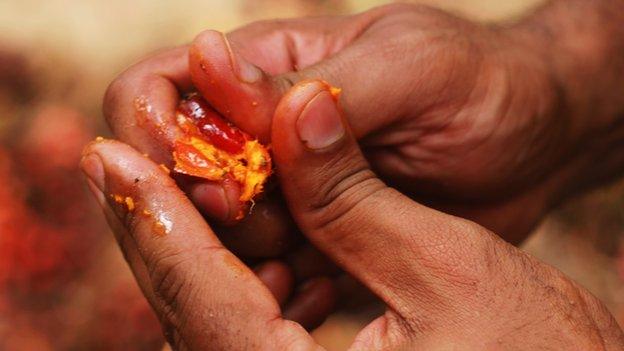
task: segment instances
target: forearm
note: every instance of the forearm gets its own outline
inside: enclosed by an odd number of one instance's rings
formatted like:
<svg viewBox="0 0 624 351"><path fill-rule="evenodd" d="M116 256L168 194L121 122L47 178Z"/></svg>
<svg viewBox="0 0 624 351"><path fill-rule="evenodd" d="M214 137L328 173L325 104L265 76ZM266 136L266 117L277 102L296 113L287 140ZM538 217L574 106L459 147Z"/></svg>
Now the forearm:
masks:
<svg viewBox="0 0 624 351"><path fill-rule="evenodd" d="M534 43L534 48L543 54L545 59L552 66L553 76L560 88L562 113L571 115L574 119L574 127L584 132L610 127L624 112L624 0L552 0L531 14L512 26L511 30L519 33Z"/></svg>
<svg viewBox="0 0 624 351"><path fill-rule="evenodd" d="M504 26L504 31L528 51L541 56L548 67L558 96L554 110L559 121L558 127L570 142L566 144L568 158L564 163L551 197L552 206L558 204L563 198L580 190L595 186L619 176L624 172L624 0L551 0L533 12L513 23Z"/></svg>

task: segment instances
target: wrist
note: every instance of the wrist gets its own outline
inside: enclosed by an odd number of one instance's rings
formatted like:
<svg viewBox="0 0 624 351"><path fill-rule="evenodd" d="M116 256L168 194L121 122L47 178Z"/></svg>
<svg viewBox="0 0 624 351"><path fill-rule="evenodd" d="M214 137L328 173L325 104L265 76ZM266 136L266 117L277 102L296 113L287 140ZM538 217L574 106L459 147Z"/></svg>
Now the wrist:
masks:
<svg viewBox="0 0 624 351"><path fill-rule="evenodd" d="M620 175L624 169L620 164L624 156L624 67L624 27L620 26L624 18L624 1L585 1L570 0L567 7L556 1L521 21L500 26L500 31L523 51L538 58L548 75L556 96L552 110L554 120L559 121L552 126L558 129L556 133L563 134L565 142L559 147L566 150L563 165L554 175L559 178L553 186L552 202L554 206L567 196L596 185ZM606 13L616 11L614 7L619 7L620 11L606 19ZM616 21L617 16L623 17Z"/></svg>
<svg viewBox="0 0 624 351"><path fill-rule="evenodd" d="M532 90L538 90L535 94L543 98L532 100L542 103L539 109L547 121L542 137L558 151L550 157L548 175L540 186L544 193L544 212L548 211L570 196L619 176L624 170L624 69L624 27L612 21L603 20L604 27L598 24L598 15L592 14L586 22L571 21L575 26L583 22L582 28L569 28L565 15L549 8L545 8L518 22L493 25L495 50L503 53L503 59L517 63L514 70L519 71L521 85L538 76L544 84L532 86ZM607 6L622 6L619 16L624 17L624 1L613 1ZM602 1L587 2L589 8L602 6ZM582 2L568 0L576 5L570 7L583 7ZM583 17L581 11L576 16Z"/></svg>
<svg viewBox="0 0 624 351"><path fill-rule="evenodd" d="M564 114L571 130L571 138L578 140L594 136L602 137L600 133L610 130L624 114L624 27L620 26L624 18L624 1L614 1L607 5L605 1L570 0L566 5L556 1L518 22L504 26L504 31L522 46L539 56L549 70L553 84L558 92L557 113ZM619 6L619 15L610 16L604 12L618 11Z"/></svg>

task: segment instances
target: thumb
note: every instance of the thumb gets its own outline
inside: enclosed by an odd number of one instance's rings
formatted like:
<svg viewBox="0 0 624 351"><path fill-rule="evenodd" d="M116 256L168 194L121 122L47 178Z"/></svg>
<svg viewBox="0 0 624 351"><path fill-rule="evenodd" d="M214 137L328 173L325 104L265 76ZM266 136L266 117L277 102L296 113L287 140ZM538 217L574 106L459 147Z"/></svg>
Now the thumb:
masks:
<svg viewBox="0 0 624 351"><path fill-rule="evenodd" d="M416 312L421 316L439 316L446 304L450 305L461 288L479 274L485 242L491 239L487 231L470 222L421 206L383 183L370 169L346 121L341 115L330 87L322 81L314 80L296 84L283 98L277 106L272 127L274 159L286 201L297 224L312 243L367 286L397 312L408 314Z"/></svg>
<svg viewBox="0 0 624 351"><path fill-rule="evenodd" d="M213 30L204 31L196 37L189 49L189 68L194 85L212 106L242 129L266 142L269 140L271 122L275 108L283 95L296 83L307 79L320 78L344 89L345 110L355 134L359 138L390 122L410 87L403 86L408 80L391 79L393 75L405 76L404 66L391 63L383 57L383 53L374 50L380 40L362 35L373 24L392 11L396 12L402 8L397 6L384 6L353 16L309 18L281 21L265 21L241 28L227 35ZM377 91L393 92L388 94L376 94ZM377 89L369 89L372 84Z"/></svg>

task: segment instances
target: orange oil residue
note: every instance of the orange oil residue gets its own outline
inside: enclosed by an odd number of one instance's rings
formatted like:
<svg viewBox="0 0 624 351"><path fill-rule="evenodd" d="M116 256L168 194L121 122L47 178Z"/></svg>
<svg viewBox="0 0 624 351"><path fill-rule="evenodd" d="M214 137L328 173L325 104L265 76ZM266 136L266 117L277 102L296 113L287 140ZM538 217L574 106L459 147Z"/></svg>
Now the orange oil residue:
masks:
<svg viewBox="0 0 624 351"><path fill-rule="evenodd" d="M150 113L152 109L151 105L149 105L146 97L141 96L134 99L134 106L136 113L136 118L137 122L141 125L147 122Z"/></svg>
<svg viewBox="0 0 624 351"><path fill-rule="evenodd" d="M115 202L122 205L126 208L127 211L132 212L136 208L136 204L133 198L129 196L125 196L118 194L110 194L110 198Z"/></svg>
<svg viewBox="0 0 624 351"><path fill-rule="evenodd" d="M229 268L238 276L240 276L246 273L247 271L246 267L242 264L238 258L232 254L228 253L226 253L223 258L223 261L225 265Z"/></svg>
<svg viewBox="0 0 624 351"><path fill-rule="evenodd" d="M153 218L152 227L152 232L157 236L164 236L170 233L171 229L171 222L162 216L161 215L162 221L158 219L154 218L153 213L147 209L143 209L140 214L147 218Z"/></svg>
<svg viewBox="0 0 624 351"><path fill-rule="evenodd" d="M329 91L332 96L336 101L340 95L342 91L342 89L337 87L330 86L329 89Z"/></svg>
<svg viewBox="0 0 624 351"><path fill-rule="evenodd" d="M152 231L158 236L164 236L168 233L165 226L162 222L156 220L155 222L154 220L152 227Z"/></svg>
<svg viewBox="0 0 624 351"><path fill-rule="evenodd" d="M134 211L135 207L135 204L133 198L129 197L125 197L124 201L129 212L130 210L130 212Z"/></svg>
<svg viewBox="0 0 624 351"><path fill-rule="evenodd" d="M110 197L117 203L121 204L125 203L125 201L124 197L118 194L111 194Z"/></svg>
<svg viewBox="0 0 624 351"><path fill-rule="evenodd" d="M167 166L163 164L159 164L159 167L164 171L166 172L164 173L170 174L171 171L170 170Z"/></svg>
<svg viewBox="0 0 624 351"><path fill-rule="evenodd" d="M175 142L172 155L175 162L174 172L215 181L222 181L229 179L236 181L241 186L240 203L247 203L264 190L264 184L272 172L271 159L268 148L252 137L224 119L199 95L195 93L188 96L179 103L176 120L184 135ZM237 219L244 217L245 212L238 213Z"/></svg>
<svg viewBox="0 0 624 351"><path fill-rule="evenodd" d="M159 236L163 236L167 234L171 233L173 225L172 221L165 216L164 213L159 213L155 219L155 220L152 226L152 228L155 234Z"/></svg>

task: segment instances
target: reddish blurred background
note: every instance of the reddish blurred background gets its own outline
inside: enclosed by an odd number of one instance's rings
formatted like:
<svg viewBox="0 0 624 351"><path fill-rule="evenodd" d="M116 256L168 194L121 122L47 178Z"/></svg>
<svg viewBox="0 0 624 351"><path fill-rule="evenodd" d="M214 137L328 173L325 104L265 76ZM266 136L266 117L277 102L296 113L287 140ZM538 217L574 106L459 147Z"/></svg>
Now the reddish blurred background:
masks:
<svg viewBox="0 0 624 351"><path fill-rule="evenodd" d="M0 181L0 350L160 350L163 343L158 324L139 292L94 202L87 194L77 166L82 146L97 135L108 135L100 110L101 98L106 86L120 70L151 51L187 42L200 30L208 28L227 30L251 21L264 18L343 13L364 10L385 1L293 0L238 1L188 0L175 2L146 0L130 2L119 0L99 1L61 0L5 0L0 3ZM621 197L624 192L624 184L616 184L571 201L550 216L523 246L527 251L556 266L587 287L606 303L619 321L624 322L624 264L621 239L624 220ZM540 0L431 0L426 2L482 20L491 20L519 14ZM342 312L334 315L313 335L330 350L343 350L364 321L357 313Z"/></svg>

